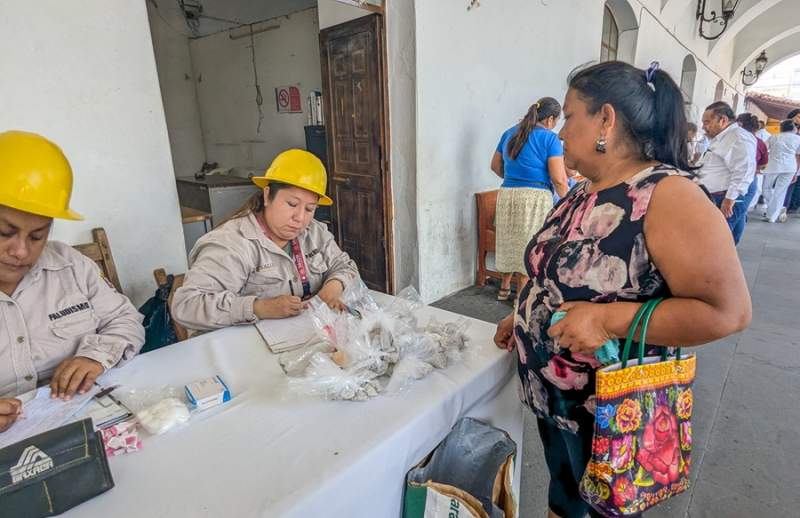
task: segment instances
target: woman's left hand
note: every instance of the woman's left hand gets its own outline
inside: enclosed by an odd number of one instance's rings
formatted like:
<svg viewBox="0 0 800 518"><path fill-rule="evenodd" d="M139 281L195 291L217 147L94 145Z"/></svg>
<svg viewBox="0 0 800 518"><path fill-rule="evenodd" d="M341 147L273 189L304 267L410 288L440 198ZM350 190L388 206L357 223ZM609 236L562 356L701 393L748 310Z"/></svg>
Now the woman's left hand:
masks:
<svg viewBox="0 0 800 518"><path fill-rule="evenodd" d="M591 354L609 340L615 338L606 330L607 316L607 305L603 304L586 302L566 302L558 310L568 312L564 318L549 328L548 333L560 347L569 349L574 353Z"/></svg>
<svg viewBox="0 0 800 518"><path fill-rule="evenodd" d="M344 287L340 281L334 279L327 282L318 293L319 298L324 302L332 309L340 311L344 310L344 306L340 299L341 296L344 290Z"/></svg>

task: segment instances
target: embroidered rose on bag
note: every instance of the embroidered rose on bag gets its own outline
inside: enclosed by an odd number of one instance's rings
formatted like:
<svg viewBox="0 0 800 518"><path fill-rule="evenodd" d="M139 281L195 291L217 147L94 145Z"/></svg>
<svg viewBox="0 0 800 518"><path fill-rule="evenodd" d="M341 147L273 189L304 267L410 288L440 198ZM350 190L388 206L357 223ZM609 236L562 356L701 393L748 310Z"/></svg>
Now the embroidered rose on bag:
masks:
<svg viewBox="0 0 800 518"><path fill-rule="evenodd" d="M678 442L678 430L677 419L668 406L657 406L653 417L644 429L636 459L651 476L655 482L664 485L677 481L680 475L681 461L680 449Z"/></svg>

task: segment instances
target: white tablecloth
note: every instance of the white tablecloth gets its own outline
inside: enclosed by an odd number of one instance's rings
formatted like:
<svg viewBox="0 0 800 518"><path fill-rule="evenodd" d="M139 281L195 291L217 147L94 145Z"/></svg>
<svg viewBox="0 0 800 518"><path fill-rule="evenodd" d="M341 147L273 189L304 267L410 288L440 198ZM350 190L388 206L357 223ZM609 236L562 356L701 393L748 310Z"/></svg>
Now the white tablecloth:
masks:
<svg viewBox="0 0 800 518"><path fill-rule="evenodd" d="M219 373L233 391L230 403L195 415L185 426L156 437L147 437L141 451L108 459L117 487L65 514L71 517L267 517L398 517L401 513L405 474L443 439L457 419L466 415L478 417L509 432L518 445L516 483L518 488L522 449L522 407L517 398L513 356L496 348L491 341L496 326L472 319L468 330L473 350L462 363L434 372L398 396L381 396L366 402L333 402L297 397L288 392L284 373L253 326L225 329L140 356L125 367L105 374L102 384L119 383L130 389L165 385L180 385ZM423 323L429 315L443 321L456 319L456 314L426 307L419 312Z"/></svg>

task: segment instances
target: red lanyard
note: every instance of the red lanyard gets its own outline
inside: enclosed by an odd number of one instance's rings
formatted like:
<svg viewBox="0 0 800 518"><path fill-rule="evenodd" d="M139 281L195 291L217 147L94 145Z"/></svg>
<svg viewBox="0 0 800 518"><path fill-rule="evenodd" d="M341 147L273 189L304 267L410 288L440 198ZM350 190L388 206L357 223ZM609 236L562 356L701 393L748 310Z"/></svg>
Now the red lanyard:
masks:
<svg viewBox="0 0 800 518"><path fill-rule="evenodd" d="M304 300L308 298L311 293L310 285L308 278L303 254L298 241L296 239L290 241L293 258L297 271L298 271L303 289L303 294L302 299Z"/></svg>
<svg viewBox="0 0 800 518"><path fill-rule="evenodd" d="M303 289L302 299L304 300L310 297L311 293L310 283L309 282L303 254L300 246L298 240L290 240L289 243L291 247L293 259L300 278ZM265 236L271 240L267 231L266 226L259 215L255 214L255 218L259 224Z"/></svg>

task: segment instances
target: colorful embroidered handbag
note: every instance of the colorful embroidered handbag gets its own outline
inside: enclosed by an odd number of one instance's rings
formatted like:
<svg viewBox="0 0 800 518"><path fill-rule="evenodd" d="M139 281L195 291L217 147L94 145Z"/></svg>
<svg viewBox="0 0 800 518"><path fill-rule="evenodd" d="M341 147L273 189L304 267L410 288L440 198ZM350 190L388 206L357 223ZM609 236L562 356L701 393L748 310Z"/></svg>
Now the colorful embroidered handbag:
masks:
<svg viewBox="0 0 800 518"><path fill-rule="evenodd" d="M668 348L662 348L662 357L644 357L647 329L651 315L662 299L654 299L644 304L637 313L631 326L621 356L621 362L598 370L596 385L596 408L592 454L580 484L581 496L599 512L608 517L624 517L638 514L688 488L692 439L691 419L693 396L691 387L695 376L696 355L681 356L680 347L674 357L668 356ZM641 328L637 364L628 365L631 344L641 321Z"/></svg>

